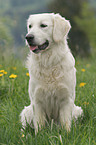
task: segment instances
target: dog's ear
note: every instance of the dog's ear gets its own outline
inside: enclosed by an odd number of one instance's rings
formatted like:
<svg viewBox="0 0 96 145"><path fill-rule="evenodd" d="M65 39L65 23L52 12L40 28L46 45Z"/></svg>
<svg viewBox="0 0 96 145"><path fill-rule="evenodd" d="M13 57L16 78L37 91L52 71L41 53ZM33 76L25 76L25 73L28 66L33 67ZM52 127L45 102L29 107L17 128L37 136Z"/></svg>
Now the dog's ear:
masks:
<svg viewBox="0 0 96 145"><path fill-rule="evenodd" d="M55 14L54 17L54 22L53 20L54 25L53 30L53 40L56 42L62 41L64 38L65 35L66 37L71 27L70 22L64 18L59 15L60 14Z"/></svg>

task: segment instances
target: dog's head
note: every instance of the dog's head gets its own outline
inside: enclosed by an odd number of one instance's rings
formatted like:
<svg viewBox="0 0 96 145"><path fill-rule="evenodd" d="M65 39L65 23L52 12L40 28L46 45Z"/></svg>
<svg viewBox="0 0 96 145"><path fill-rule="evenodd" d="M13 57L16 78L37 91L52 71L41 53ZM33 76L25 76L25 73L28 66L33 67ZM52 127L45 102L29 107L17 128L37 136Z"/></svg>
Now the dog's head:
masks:
<svg viewBox="0 0 96 145"><path fill-rule="evenodd" d="M28 20L27 25L28 32L26 36L27 43L29 46L31 51L35 52L33 53L38 53L43 51L47 49L52 45L50 44L57 43L64 40L64 37L66 37L71 27L71 26L68 20L64 20L66 19L62 17L58 14L54 14L52 13L50 14L38 14L30 15Z"/></svg>

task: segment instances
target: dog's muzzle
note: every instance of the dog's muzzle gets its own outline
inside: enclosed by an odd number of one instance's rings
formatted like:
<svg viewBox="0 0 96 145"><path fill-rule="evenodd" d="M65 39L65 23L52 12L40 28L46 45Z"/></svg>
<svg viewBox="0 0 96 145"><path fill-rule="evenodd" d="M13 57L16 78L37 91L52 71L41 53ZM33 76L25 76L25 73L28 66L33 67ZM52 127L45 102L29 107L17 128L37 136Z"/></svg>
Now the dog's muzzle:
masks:
<svg viewBox="0 0 96 145"><path fill-rule="evenodd" d="M25 37L29 45L31 51L35 52L33 53L38 53L48 48L49 44L49 41L48 40L44 41L46 42L41 45L36 45L34 42L34 36L32 35L28 35Z"/></svg>

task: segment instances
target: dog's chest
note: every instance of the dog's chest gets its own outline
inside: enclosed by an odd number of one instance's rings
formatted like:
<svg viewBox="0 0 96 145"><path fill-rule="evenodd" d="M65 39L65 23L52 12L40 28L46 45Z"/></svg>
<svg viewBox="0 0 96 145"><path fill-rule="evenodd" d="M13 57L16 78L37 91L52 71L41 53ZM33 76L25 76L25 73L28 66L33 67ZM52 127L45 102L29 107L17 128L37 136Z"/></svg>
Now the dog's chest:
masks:
<svg viewBox="0 0 96 145"><path fill-rule="evenodd" d="M45 67L41 68L43 67L37 69L33 72L35 76L35 77L37 80L42 82L43 83L48 84L53 83L57 83L59 79L60 80L63 76L64 74L63 73L62 66L58 65L60 66L56 66L49 68L43 68Z"/></svg>

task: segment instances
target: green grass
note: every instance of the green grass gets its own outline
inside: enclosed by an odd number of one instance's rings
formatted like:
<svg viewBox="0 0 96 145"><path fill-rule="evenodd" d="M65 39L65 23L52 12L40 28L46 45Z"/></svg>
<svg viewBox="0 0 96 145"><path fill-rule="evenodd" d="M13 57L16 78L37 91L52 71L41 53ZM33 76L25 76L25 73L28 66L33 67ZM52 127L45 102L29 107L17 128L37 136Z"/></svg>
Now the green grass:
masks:
<svg viewBox="0 0 96 145"><path fill-rule="evenodd" d="M25 75L28 71L24 68L23 62L20 61L22 60L11 60L10 62L0 61L0 70L4 70L8 72L0 78L0 145L32 145L96 145L96 88L96 61L95 57L92 57L88 59L83 59L77 58L76 60L77 76L76 97L75 104L82 107L84 112L84 116L83 119L79 118L76 124L72 120L72 125L71 132L67 133L66 130L59 127L55 124L54 123L52 128L50 123L44 128L42 128L41 132L40 130L36 136L35 137L35 132L29 127L26 128L23 135L22 137L21 127L21 124L19 120L19 115L22 110L25 106L29 106L30 102L28 94L28 83L29 77ZM13 79L8 78L12 73L17 75L17 78ZM81 82L83 82L87 84L83 87L79 86ZM85 69L85 72L82 72L81 69ZM16 67L16 70L13 69L13 67Z"/></svg>

